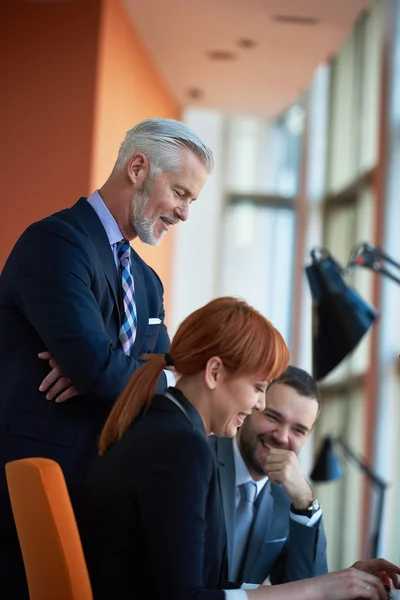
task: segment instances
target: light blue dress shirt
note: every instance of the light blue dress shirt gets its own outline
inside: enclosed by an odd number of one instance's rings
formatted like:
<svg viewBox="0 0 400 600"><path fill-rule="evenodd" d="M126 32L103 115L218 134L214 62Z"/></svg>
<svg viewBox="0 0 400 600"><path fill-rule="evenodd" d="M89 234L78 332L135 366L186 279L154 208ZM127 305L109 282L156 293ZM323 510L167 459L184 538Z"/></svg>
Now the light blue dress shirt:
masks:
<svg viewBox="0 0 400 600"><path fill-rule="evenodd" d="M117 271L119 276L119 265L117 251L117 243L124 239L119 227L113 216L99 194L98 190L97 190L87 198L87 200L94 210L99 218L105 230L112 250ZM167 380L167 386L174 386L176 382L173 373L168 370L164 370Z"/></svg>

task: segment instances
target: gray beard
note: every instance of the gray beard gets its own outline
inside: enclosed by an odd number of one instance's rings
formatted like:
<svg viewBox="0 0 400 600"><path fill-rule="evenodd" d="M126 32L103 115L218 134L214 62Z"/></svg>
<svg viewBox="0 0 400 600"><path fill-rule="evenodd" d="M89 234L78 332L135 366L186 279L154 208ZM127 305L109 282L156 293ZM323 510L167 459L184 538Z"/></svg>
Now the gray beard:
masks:
<svg viewBox="0 0 400 600"><path fill-rule="evenodd" d="M140 240L144 243L151 245L159 245L161 242L162 234L158 239L154 234L154 228L157 220L152 219L145 216L146 209L151 195L151 183L147 180L142 187L135 195L132 201L132 218L133 226Z"/></svg>

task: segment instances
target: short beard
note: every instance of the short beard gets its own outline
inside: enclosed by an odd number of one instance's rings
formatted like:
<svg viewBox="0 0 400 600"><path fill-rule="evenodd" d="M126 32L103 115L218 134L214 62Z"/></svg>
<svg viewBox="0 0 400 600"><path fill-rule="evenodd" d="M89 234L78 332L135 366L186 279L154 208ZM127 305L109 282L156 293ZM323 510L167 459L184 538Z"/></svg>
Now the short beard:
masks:
<svg viewBox="0 0 400 600"><path fill-rule="evenodd" d="M158 238L154 235L154 229L156 222L156 220L149 218L145 215L148 203L151 195L152 187L150 178L148 178L134 196L132 200L132 220L133 226L140 240L144 243L151 245L159 245L161 241L162 235Z"/></svg>
<svg viewBox="0 0 400 600"><path fill-rule="evenodd" d="M239 448L247 467L251 469L255 473L261 476L267 476L260 462L257 460L255 450L256 452L257 441L251 441L245 438L247 437L243 435L244 431L240 431L240 438L238 441Z"/></svg>
<svg viewBox="0 0 400 600"><path fill-rule="evenodd" d="M272 436L256 436L252 435L251 431L249 432L245 421L238 436L238 444L242 455L247 466L254 472L261 476L266 476L266 474L262 463L258 460L256 452L259 442L261 438L273 447L289 450L288 446L285 444L280 445L274 440Z"/></svg>

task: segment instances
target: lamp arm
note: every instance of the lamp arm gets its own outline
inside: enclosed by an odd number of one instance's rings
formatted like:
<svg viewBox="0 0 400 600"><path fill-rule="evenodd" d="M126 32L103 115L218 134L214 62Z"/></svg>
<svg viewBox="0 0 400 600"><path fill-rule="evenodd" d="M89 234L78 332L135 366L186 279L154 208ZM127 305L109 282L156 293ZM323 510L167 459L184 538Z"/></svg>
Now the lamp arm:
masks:
<svg viewBox="0 0 400 600"><path fill-rule="evenodd" d="M400 284L400 276L395 275L383 265L383 262L387 262L395 268L400 270L400 263L397 262L387 254L370 243L362 243L353 249L351 253L348 265L348 268L359 266L370 269L374 271L382 274L388 277L394 281Z"/></svg>
<svg viewBox="0 0 400 600"><path fill-rule="evenodd" d="M374 529L372 533L370 556L372 558L378 558L380 551L380 542L382 523L384 507L386 486L379 488L379 492L375 522Z"/></svg>
<svg viewBox="0 0 400 600"><path fill-rule="evenodd" d="M380 267L376 269L372 269L376 272L378 272L386 276L396 282L400 284L400 277L398 277L393 274L388 270L383 267Z"/></svg>
<svg viewBox="0 0 400 600"><path fill-rule="evenodd" d="M343 439L339 437L335 439L335 443L339 444L343 450L346 456L354 461L357 465L367 476L375 485L382 489L386 489L387 483L376 474L363 459L352 450Z"/></svg>

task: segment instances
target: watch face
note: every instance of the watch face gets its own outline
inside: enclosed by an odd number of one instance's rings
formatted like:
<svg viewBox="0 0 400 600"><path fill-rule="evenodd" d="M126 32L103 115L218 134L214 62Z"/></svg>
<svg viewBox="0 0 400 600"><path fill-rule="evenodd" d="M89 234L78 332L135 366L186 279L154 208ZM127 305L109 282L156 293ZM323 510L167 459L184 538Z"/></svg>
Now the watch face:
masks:
<svg viewBox="0 0 400 600"><path fill-rule="evenodd" d="M315 512L319 510L320 508L320 504L318 500L316 498L312 503L308 509L309 510L313 512Z"/></svg>

